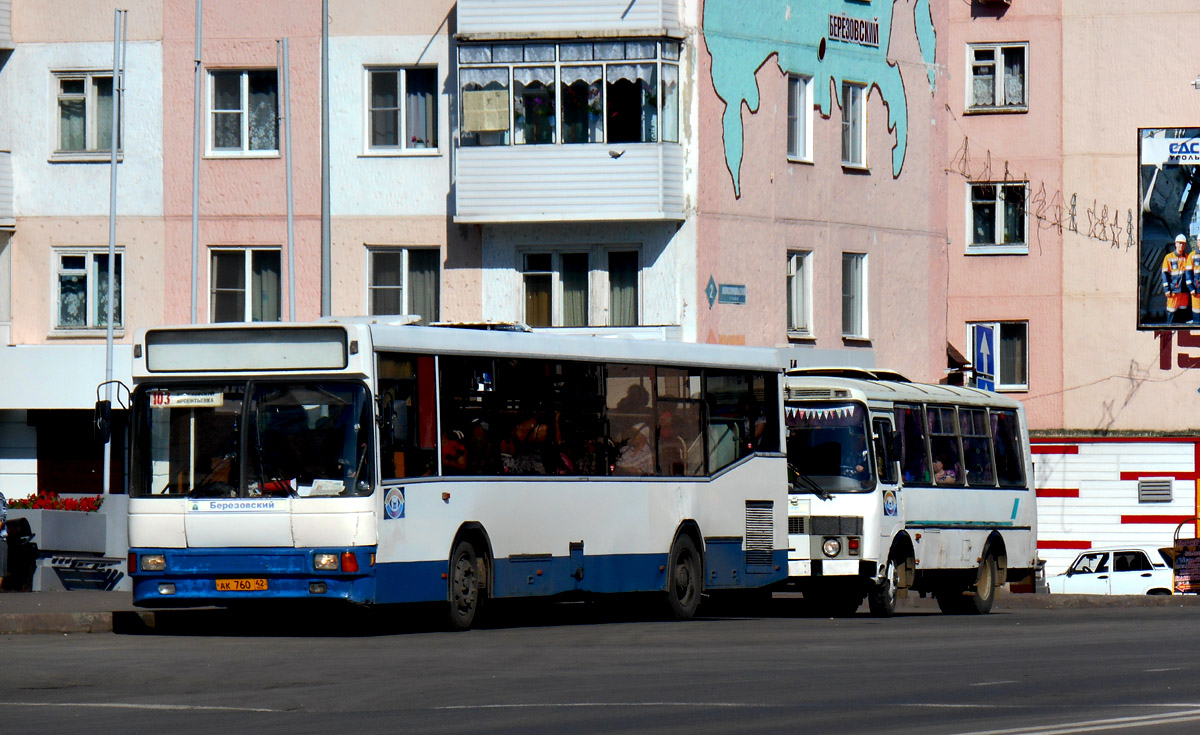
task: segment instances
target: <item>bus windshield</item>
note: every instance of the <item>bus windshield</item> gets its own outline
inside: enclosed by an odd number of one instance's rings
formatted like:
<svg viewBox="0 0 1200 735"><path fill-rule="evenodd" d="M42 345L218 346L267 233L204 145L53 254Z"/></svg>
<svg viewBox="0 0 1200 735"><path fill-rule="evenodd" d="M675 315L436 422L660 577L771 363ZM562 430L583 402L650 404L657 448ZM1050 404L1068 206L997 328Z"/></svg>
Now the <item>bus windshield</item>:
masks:
<svg viewBox="0 0 1200 735"><path fill-rule="evenodd" d="M365 386L356 383L307 381L303 382L263 382L152 387L139 392L135 402L134 444L131 492L135 495L166 495L198 498L367 495L372 491L372 463L369 456L371 429L370 401Z"/></svg>
<svg viewBox="0 0 1200 735"><path fill-rule="evenodd" d="M808 493L824 496L832 493L855 492L868 492L875 487L875 477L868 447L867 413L863 406L854 403L836 404L822 403L818 404L789 404L786 408L787 440L787 456L793 480L793 492Z"/></svg>

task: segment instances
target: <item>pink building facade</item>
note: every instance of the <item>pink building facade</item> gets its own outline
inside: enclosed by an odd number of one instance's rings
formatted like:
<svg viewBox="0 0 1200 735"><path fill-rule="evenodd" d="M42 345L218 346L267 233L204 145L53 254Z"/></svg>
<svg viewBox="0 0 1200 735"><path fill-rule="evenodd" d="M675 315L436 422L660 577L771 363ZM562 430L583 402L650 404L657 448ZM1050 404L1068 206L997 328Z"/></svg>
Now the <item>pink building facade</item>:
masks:
<svg viewBox="0 0 1200 735"><path fill-rule="evenodd" d="M203 0L200 64L200 156L194 162L195 0L147 0L129 12L126 91L119 131L117 376L127 381L133 330L158 323L317 319L326 296L333 315L407 316L429 321L520 321L543 329L777 347L796 365L878 366L932 382L963 374L1023 400L1039 443L1045 554L1056 565L1084 543L1161 540L1180 518L1194 516L1197 471L1179 445L1197 441L1186 407L1195 397L1200 338L1191 331L1137 328L1139 174L1138 129L1192 127L1200 108L1192 70L1157 41L1200 25L1187 0L1173 0L1151 16L1126 0L860 2L764 3L754 18L733 0L596 0L586 10L513 0L417 3L329 0L329 292L322 294L321 3ZM104 366L101 273L108 247L108 131L114 3L16 0L0 36L0 371L0 420L0 474L12 494L100 487L89 413ZM279 41L288 39L291 114L287 117ZM1098 496L1113 510L1101 524L1083 520ZM1140 490L1164 478L1170 481L1170 499ZM293 232L289 249L287 179L291 168Z"/></svg>

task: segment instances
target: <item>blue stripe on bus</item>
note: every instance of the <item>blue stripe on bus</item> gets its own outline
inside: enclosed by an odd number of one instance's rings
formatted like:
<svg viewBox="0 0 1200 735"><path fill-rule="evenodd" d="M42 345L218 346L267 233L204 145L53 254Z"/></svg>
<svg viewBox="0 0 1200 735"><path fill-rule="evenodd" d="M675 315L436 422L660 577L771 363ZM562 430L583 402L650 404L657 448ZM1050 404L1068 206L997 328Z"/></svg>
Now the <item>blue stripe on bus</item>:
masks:
<svg viewBox="0 0 1200 735"><path fill-rule="evenodd" d="M368 556L376 550L372 547L285 549L236 548L228 549L133 549L136 554L163 554L166 560L165 572L136 572L132 575L134 605L148 607L222 605L242 600L339 599L359 603L401 603L439 601L447 598L447 560L380 563L371 568ZM665 590L667 554L626 554L581 557L528 555L494 560L493 596L520 597L552 595L574 592L605 594ZM732 589L756 587L780 581L786 576L787 550L773 550L770 564L750 565L738 541L710 540L705 546L706 589ZM314 553L339 553L353 550L359 561L360 573L317 572L312 569ZM215 580L266 578L269 589L258 592L217 592ZM327 591L321 595L310 593L309 582L325 582ZM159 594L159 584L171 583L176 587L173 595ZM582 565L582 576L575 575Z"/></svg>

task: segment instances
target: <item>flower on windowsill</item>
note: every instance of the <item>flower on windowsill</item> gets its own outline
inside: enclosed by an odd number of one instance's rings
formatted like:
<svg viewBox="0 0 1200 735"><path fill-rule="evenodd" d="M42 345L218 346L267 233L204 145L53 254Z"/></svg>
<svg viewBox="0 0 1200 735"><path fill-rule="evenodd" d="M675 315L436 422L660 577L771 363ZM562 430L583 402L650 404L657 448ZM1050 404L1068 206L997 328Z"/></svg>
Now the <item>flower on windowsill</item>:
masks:
<svg viewBox="0 0 1200 735"><path fill-rule="evenodd" d="M104 500L101 496L95 496L79 498L63 498L52 492L46 492L33 495L26 498L8 501L8 508L14 509L57 510L92 512L98 511Z"/></svg>
<svg viewBox="0 0 1200 735"><path fill-rule="evenodd" d="M412 136L409 146L411 148L426 148L427 146L426 141L416 136Z"/></svg>

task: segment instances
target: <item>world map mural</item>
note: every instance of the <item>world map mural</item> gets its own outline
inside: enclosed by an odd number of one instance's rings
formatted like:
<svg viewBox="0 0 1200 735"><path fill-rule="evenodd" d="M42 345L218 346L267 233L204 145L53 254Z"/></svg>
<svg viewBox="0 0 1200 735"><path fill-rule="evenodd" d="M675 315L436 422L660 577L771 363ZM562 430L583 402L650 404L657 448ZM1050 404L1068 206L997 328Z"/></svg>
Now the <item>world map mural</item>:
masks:
<svg viewBox="0 0 1200 735"><path fill-rule="evenodd" d="M755 73L774 56L782 72L812 77L814 84L814 102L824 116L831 115L831 86L840 88L842 79L864 84L869 89L879 90L888 110L888 130L896 137L892 153L892 175L898 178L903 166L907 141L908 117L905 85L898 66L890 57L893 15L912 7L915 31L931 90L935 84L935 35L928 0L896 0L892 3L876 0L707 0L704 5L702 33L712 58L711 77L717 96L726 104L722 122L725 157L736 197L741 197L739 173L743 157L743 105L752 115L758 111L761 96Z"/></svg>

